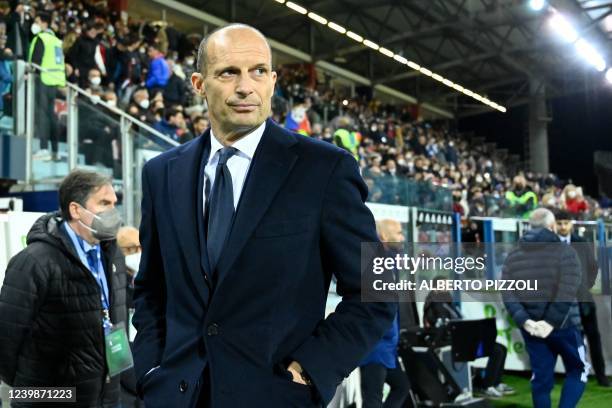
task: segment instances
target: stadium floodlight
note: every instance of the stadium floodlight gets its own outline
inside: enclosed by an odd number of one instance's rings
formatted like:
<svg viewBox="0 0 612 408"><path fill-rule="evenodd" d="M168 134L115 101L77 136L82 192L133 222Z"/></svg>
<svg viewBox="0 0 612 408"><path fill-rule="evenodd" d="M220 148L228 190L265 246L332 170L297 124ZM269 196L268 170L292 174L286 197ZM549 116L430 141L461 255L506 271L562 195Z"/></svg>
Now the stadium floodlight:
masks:
<svg viewBox="0 0 612 408"><path fill-rule="evenodd" d="M543 9L546 4L546 1L544 0L530 0L529 2L529 6L535 11L539 11Z"/></svg>
<svg viewBox="0 0 612 408"><path fill-rule="evenodd" d="M401 56L396 54L393 58L398 62L402 64L407 64L408 62L409 61L405 58Z"/></svg>
<svg viewBox="0 0 612 408"><path fill-rule="evenodd" d="M583 39L579 39L575 44L576 49L579 54L590 64L594 66L598 71L603 72L606 67L606 63L602 56L597 52L593 46Z"/></svg>
<svg viewBox="0 0 612 408"><path fill-rule="evenodd" d="M606 78L608 82L612 83L612 68L609 68L606 73L605 75L605 79Z"/></svg>
<svg viewBox="0 0 612 408"><path fill-rule="evenodd" d="M375 50L378 50L380 48L379 45L367 39L363 41L363 44Z"/></svg>
<svg viewBox="0 0 612 408"><path fill-rule="evenodd" d="M556 13L550 18L550 24L553 29L566 41L572 43L576 41L579 37L576 30L567 19L560 14Z"/></svg>
<svg viewBox="0 0 612 408"><path fill-rule="evenodd" d="M307 14L307 9L293 2L286 2L285 6L286 5L289 8L299 13L304 15Z"/></svg>
<svg viewBox="0 0 612 408"><path fill-rule="evenodd" d="M411 68L418 71L419 69L420 71L421 66L417 64L412 61L407 61L406 65L407 65Z"/></svg>
<svg viewBox="0 0 612 408"><path fill-rule="evenodd" d="M359 42L359 43L363 42L364 38L361 36L351 31L347 31L346 34L347 36L355 41Z"/></svg>
<svg viewBox="0 0 612 408"><path fill-rule="evenodd" d="M400 55L395 54L392 50L382 47L378 44L352 31L347 30L346 28L312 11L309 12L306 8L292 1L280 0L275 0L278 4L283 4L299 14L306 15L311 19L341 34L345 35L351 39L368 47L390 58L392 58L398 63L406 65L410 68L439 82L482 103L490 106L502 112L506 112L506 108L493 102L470 90L406 58ZM568 41L575 42L579 39L577 32L563 16L556 12L550 21L551 25ZM580 41L576 43L577 50L581 54L593 65L599 70L604 71L606 64L600 54L586 42ZM540 10L546 6L547 0L530 0L530 6L535 10ZM612 83L612 72L609 70L605 77ZM350 102L346 99L342 101L342 105L347 106Z"/></svg>
<svg viewBox="0 0 612 408"><path fill-rule="evenodd" d="M337 24L333 22L330 22L326 25L330 28L342 34L345 34L347 30L344 27Z"/></svg>
<svg viewBox="0 0 612 408"><path fill-rule="evenodd" d="M432 76L432 71L424 67L421 67L419 70L421 73L427 76Z"/></svg>
<svg viewBox="0 0 612 408"><path fill-rule="evenodd" d="M323 17L322 17L315 13L311 12L309 12L308 15L308 17L317 22L323 25L326 25L328 21Z"/></svg>
<svg viewBox="0 0 612 408"><path fill-rule="evenodd" d="M381 46L378 50L380 53L388 57L393 58L395 54L391 51L386 48L382 47Z"/></svg>

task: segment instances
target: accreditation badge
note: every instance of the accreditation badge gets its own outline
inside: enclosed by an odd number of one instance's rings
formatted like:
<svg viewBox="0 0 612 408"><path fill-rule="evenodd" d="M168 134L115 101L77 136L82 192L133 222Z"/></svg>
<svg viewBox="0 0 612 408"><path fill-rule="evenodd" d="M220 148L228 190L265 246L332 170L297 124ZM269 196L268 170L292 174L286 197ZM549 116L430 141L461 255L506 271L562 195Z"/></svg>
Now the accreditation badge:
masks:
<svg viewBox="0 0 612 408"><path fill-rule="evenodd" d="M114 325L109 333L105 337L106 358L109 376L113 377L133 367L133 359L129 344L126 328L124 323L122 322Z"/></svg>

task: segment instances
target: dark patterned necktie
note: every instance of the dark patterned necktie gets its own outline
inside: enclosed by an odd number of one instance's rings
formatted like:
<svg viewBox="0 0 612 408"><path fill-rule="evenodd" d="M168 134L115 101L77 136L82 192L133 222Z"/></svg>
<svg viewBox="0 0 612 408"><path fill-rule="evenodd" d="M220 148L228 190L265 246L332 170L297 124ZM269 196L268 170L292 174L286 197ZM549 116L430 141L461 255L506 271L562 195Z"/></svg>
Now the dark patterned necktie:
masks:
<svg viewBox="0 0 612 408"><path fill-rule="evenodd" d="M227 163L230 157L236 153L237 149L230 147L225 147L220 150L219 160L216 169L214 183L208 199L208 217L207 236L206 240L211 272L214 273L221 253L229 232L232 222L234 214L234 204L232 178Z"/></svg>

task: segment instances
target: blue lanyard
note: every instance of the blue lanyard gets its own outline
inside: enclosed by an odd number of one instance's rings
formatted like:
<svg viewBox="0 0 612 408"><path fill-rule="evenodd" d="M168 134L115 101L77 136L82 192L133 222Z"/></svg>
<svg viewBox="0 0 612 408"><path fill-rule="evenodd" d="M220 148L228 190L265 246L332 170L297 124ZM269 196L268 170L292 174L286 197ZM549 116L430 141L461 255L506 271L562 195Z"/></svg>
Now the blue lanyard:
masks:
<svg viewBox="0 0 612 408"><path fill-rule="evenodd" d="M93 269L91 270L95 275L96 281L100 289L101 294L102 316L102 321L105 334L109 334L112 327L112 323L110 319L110 304L108 294L104 287L104 283L102 279L103 271L100 270L99 248L95 248L96 253L95 260L92 265L88 266ZM89 261L88 253L85 249L83 240L77 236L80 245L86 257L89 265ZM107 285L108 288L108 282Z"/></svg>

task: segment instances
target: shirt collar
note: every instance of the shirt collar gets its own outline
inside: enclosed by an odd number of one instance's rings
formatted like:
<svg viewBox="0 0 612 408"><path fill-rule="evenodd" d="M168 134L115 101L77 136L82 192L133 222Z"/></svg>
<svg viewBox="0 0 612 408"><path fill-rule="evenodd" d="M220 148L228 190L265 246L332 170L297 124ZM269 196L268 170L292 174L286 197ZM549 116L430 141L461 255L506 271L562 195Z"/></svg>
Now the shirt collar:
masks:
<svg viewBox="0 0 612 408"><path fill-rule="evenodd" d="M561 241L563 242L570 243L571 241L571 237L570 235L564 236L561 235L559 236Z"/></svg>
<svg viewBox="0 0 612 408"><path fill-rule="evenodd" d="M256 150L265 130L266 122L264 121L260 126L250 133L240 139L231 146L236 149L250 160L252 160ZM211 151L210 158L214 157L215 153L224 147L215 137L211 128L210 134L211 140Z"/></svg>
<svg viewBox="0 0 612 408"><path fill-rule="evenodd" d="M86 253L92 249L99 250L100 246L99 244L93 245L90 244L85 240L78 235L73 229L68 222L64 222L66 231L74 242L76 241L79 245L82 250Z"/></svg>

